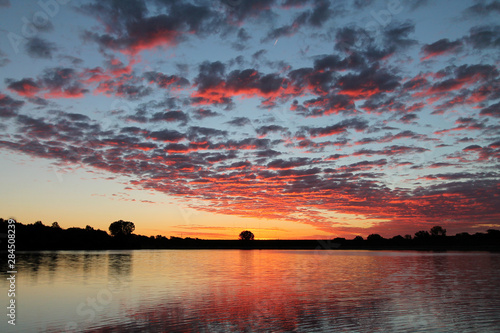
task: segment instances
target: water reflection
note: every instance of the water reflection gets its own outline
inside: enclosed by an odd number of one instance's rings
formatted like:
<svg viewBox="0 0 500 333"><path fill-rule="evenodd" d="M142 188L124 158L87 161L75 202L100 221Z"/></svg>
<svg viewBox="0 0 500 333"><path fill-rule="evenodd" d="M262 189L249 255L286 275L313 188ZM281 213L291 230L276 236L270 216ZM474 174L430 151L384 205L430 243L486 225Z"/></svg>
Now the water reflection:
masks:
<svg viewBox="0 0 500 333"><path fill-rule="evenodd" d="M24 291L18 299L24 315L17 330L25 332L36 331L151 332L250 332L275 331L306 332L317 331L349 332L353 331L472 332L493 330L500 326L500 255L487 253L437 253L348 251L173 251L52 252L36 254L28 253L21 255L19 289ZM42 304L51 311L42 311L36 304Z"/></svg>

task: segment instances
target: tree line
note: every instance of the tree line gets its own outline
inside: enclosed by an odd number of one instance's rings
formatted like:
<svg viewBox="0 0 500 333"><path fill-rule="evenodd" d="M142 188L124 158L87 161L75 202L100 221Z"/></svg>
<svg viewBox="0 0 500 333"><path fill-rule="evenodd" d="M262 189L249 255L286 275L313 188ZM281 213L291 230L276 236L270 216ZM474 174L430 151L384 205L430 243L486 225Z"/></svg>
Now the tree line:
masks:
<svg viewBox="0 0 500 333"><path fill-rule="evenodd" d="M413 235L398 235L391 238L385 238L378 234L371 234L365 239L361 236L357 236L352 239L336 238L327 241L321 240L255 240L252 232L248 230L242 231L239 235L239 240L204 240L197 238L166 237L161 235L151 236L138 235L134 234L135 224L129 221L120 220L111 223L107 231L96 229L88 225L84 228L73 227L65 229L61 228L58 222L54 222L50 225L46 225L39 221L29 224L16 223L16 250L93 250L116 249L161 249L206 248L305 249L381 249L448 250L479 250L500 251L500 230L490 229L485 233L470 234L466 232L459 233L453 236L448 236L445 229L440 226L434 226L429 231L425 230L418 231ZM7 233L8 221L0 218L0 249L5 250L7 244L6 239L1 237Z"/></svg>

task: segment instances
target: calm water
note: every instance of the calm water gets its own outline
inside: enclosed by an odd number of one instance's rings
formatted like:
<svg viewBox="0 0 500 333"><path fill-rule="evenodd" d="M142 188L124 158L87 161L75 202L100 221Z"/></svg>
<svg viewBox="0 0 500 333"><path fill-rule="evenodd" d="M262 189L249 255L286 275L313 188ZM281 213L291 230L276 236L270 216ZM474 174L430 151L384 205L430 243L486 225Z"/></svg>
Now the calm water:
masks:
<svg viewBox="0 0 500 333"><path fill-rule="evenodd" d="M138 251L18 253L17 299L17 326L7 325L6 310L0 323L0 332L79 332L84 331L109 332L500 332L500 254L480 253L428 253L406 252L340 251L157 250L153 251ZM7 280L1 278L0 290L7 290ZM2 304L7 305L6 293L2 292Z"/></svg>

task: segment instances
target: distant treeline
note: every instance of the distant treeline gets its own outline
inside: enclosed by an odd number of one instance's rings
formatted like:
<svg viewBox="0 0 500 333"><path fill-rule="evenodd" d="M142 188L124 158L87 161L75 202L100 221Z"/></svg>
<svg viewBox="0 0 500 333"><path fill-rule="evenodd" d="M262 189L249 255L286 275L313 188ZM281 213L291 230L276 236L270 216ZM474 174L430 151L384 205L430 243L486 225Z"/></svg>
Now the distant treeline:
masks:
<svg viewBox="0 0 500 333"><path fill-rule="evenodd" d="M119 221L112 222L110 226L110 233L88 226L81 228L75 227L64 229L56 222L49 226L39 221L32 224L24 224L17 222L15 229L16 250L91 250L126 249L315 249L319 250L340 249L410 250L430 250L434 251L457 250L467 250L500 251L500 230L490 229L485 233L470 234L465 232L450 236L446 235L446 230L437 225L429 231L417 231L415 235L395 236L391 238L384 238L377 234L371 234L365 239L359 235L353 239L337 238L330 240L204 240L196 238L165 237L160 235L150 236L136 235L132 233L135 227L132 222ZM7 243L7 220L0 218L0 240L1 251L5 251Z"/></svg>

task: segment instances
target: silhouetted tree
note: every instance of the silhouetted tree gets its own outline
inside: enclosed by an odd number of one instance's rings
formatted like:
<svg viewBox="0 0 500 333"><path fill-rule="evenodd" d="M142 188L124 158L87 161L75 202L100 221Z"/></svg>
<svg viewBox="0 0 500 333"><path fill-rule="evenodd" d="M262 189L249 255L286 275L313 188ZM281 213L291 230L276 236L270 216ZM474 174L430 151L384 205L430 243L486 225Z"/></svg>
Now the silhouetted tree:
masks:
<svg viewBox="0 0 500 333"><path fill-rule="evenodd" d="M407 240L411 240L412 238L413 237L409 234L407 234L403 237Z"/></svg>
<svg viewBox="0 0 500 333"><path fill-rule="evenodd" d="M95 230L92 226L88 225L85 227L85 230L90 231L94 231Z"/></svg>
<svg viewBox="0 0 500 333"><path fill-rule="evenodd" d="M254 240L254 235L251 231L245 230L246 231L242 231L239 235L239 239L242 240L246 240L246 241L250 240Z"/></svg>
<svg viewBox="0 0 500 333"><path fill-rule="evenodd" d="M376 242L380 241L384 239L381 235L377 234L371 234L367 237L367 241L372 242Z"/></svg>
<svg viewBox="0 0 500 333"><path fill-rule="evenodd" d="M114 222L110 224L109 229L111 235L116 236L127 236L131 234L135 229L135 226L133 222L132 222L120 220Z"/></svg>
<svg viewBox="0 0 500 333"><path fill-rule="evenodd" d="M438 236L446 236L446 229L444 229L440 226L435 226L430 229L430 235L435 237Z"/></svg>
<svg viewBox="0 0 500 333"><path fill-rule="evenodd" d="M61 229L61 228L58 223L59 222L53 222L51 227L54 228Z"/></svg>
<svg viewBox="0 0 500 333"><path fill-rule="evenodd" d="M430 237L430 235L428 231L422 230L415 233L415 238L418 239L425 239Z"/></svg>
<svg viewBox="0 0 500 333"><path fill-rule="evenodd" d="M494 237L499 238L500 236L500 230L492 229L488 229L487 232L488 235Z"/></svg>
<svg viewBox="0 0 500 333"><path fill-rule="evenodd" d="M362 236L356 236L354 239L354 241L363 241L364 240Z"/></svg>

